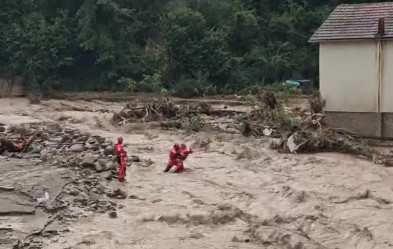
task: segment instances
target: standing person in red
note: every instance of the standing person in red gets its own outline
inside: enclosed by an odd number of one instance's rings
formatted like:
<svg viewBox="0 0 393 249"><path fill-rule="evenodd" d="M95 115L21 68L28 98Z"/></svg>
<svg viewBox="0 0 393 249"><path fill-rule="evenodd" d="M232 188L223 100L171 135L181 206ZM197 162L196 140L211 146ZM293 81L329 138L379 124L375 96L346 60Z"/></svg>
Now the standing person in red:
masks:
<svg viewBox="0 0 393 249"><path fill-rule="evenodd" d="M180 146L177 144L175 144L172 149L169 155L169 159L166 167L164 171L165 173L170 171L170 169L174 166L178 167L178 161L180 154Z"/></svg>
<svg viewBox="0 0 393 249"><path fill-rule="evenodd" d="M126 152L123 147L123 138L121 137L118 138L118 143L114 146L116 153L117 157L117 161L120 166L120 168L118 174L118 180L122 182L123 181L125 180L126 172L126 159L127 155Z"/></svg>

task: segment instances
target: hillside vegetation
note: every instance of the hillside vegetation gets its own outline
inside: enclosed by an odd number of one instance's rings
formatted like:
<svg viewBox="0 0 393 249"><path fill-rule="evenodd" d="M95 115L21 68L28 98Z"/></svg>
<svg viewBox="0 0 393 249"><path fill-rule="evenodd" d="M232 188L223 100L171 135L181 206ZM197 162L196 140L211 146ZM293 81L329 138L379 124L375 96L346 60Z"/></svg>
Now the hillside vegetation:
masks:
<svg viewBox="0 0 393 249"><path fill-rule="evenodd" d="M365 1L324 0L169 0L3 0L0 10L0 65L4 73L23 75L30 92L37 94L50 89L71 90L102 90L155 91L170 90L173 94L190 97L204 93L232 92L252 86L276 82L291 77L307 78L318 82L318 45L308 43L309 37L319 26L335 6L342 3L356 3Z"/></svg>

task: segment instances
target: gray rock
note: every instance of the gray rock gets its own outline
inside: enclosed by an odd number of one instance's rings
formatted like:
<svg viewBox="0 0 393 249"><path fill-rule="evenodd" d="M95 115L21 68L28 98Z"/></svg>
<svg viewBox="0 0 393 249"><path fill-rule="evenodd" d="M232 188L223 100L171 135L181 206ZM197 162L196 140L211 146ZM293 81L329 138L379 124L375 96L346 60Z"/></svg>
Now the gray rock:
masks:
<svg viewBox="0 0 393 249"><path fill-rule="evenodd" d="M19 159L23 159L23 155L14 153L12 157Z"/></svg>
<svg viewBox="0 0 393 249"><path fill-rule="evenodd" d="M96 165L94 164L96 161L96 157L90 154L86 154L83 159L82 164L83 167L93 167Z"/></svg>
<svg viewBox="0 0 393 249"><path fill-rule="evenodd" d="M79 142L84 142L88 141L89 137L87 136L81 136L77 138L76 141Z"/></svg>
<svg viewBox="0 0 393 249"><path fill-rule="evenodd" d="M117 168L116 164L112 162L108 162L105 167L105 170L108 171L112 170L116 170Z"/></svg>
<svg viewBox="0 0 393 249"><path fill-rule="evenodd" d="M80 193L77 199L75 199L84 205L89 201L89 195L83 192L80 192Z"/></svg>
<svg viewBox="0 0 393 249"><path fill-rule="evenodd" d="M31 145L30 148L31 153L36 154L40 154L41 152L44 148L42 145Z"/></svg>
<svg viewBox="0 0 393 249"><path fill-rule="evenodd" d="M87 143L92 144L94 144L98 143L97 139L93 137L90 137L87 142Z"/></svg>
<svg viewBox="0 0 393 249"><path fill-rule="evenodd" d="M99 194L103 194L105 191L105 187L102 185L98 185L96 188Z"/></svg>
<svg viewBox="0 0 393 249"><path fill-rule="evenodd" d="M50 161L51 163L55 165L66 164L67 161L65 157L61 156L53 156Z"/></svg>
<svg viewBox="0 0 393 249"><path fill-rule="evenodd" d="M109 216L111 218L117 218L117 212L113 212L115 211L111 212L110 211Z"/></svg>
<svg viewBox="0 0 393 249"><path fill-rule="evenodd" d="M65 143L71 141L72 141L71 137L67 135L64 135L61 140L61 143Z"/></svg>
<svg viewBox="0 0 393 249"><path fill-rule="evenodd" d="M99 162L95 162L97 163L94 163L94 167L95 171L99 173L104 171L105 170L105 166L102 166Z"/></svg>
<svg viewBox="0 0 393 249"><path fill-rule="evenodd" d="M106 167L107 161L108 160L102 159L98 159L97 161L101 166Z"/></svg>
<svg viewBox="0 0 393 249"><path fill-rule="evenodd" d="M11 186L0 186L0 191L14 191L15 189L15 187Z"/></svg>
<svg viewBox="0 0 393 249"><path fill-rule="evenodd" d="M109 146L106 147L104 151L104 154L108 156L109 155L115 155L115 151L114 147L109 145Z"/></svg>
<svg viewBox="0 0 393 249"><path fill-rule="evenodd" d="M89 194L90 200L96 202L98 201L100 197L99 194L95 193L94 189L90 190Z"/></svg>
<svg viewBox="0 0 393 249"><path fill-rule="evenodd" d="M131 159L132 162L141 162L140 158L138 157L140 156L132 156Z"/></svg>
<svg viewBox="0 0 393 249"><path fill-rule="evenodd" d="M69 189L69 194L73 196L78 196L80 193L81 192L77 189L71 189L70 191Z"/></svg>
<svg viewBox="0 0 393 249"><path fill-rule="evenodd" d="M9 156L10 154L6 149L1 155L5 157Z"/></svg>
<svg viewBox="0 0 393 249"><path fill-rule="evenodd" d="M35 158L35 155L31 154L25 154L27 155L23 155L23 159L31 160L31 159Z"/></svg>
<svg viewBox="0 0 393 249"><path fill-rule="evenodd" d="M35 209L33 206L29 206L25 205L24 206L16 204L12 201L10 200L4 199L3 198L2 203L0 206L0 216L10 216L29 215L34 215L35 213Z"/></svg>
<svg viewBox="0 0 393 249"><path fill-rule="evenodd" d="M96 188L92 188L90 191L97 194L100 194L100 191Z"/></svg>
<svg viewBox="0 0 393 249"><path fill-rule="evenodd" d="M70 151L76 153L80 153L84 151L84 146L81 144L75 144L71 146L69 150Z"/></svg>
<svg viewBox="0 0 393 249"><path fill-rule="evenodd" d="M68 165L71 167L73 167L77 165L77 159L75 158L69 158L68 161Z"/></svg>
<svg viewBox="0 0 393 249"><path fill-rule="evenodd" d="M107 173L103 174L103 178L109 181L111 181L112 180L114 175L113 174L112 172L105 172Z"/></svg>
<svg viewBox="0 0 393 249"><path fill-rule="evenodd" d="M99 150L99 146L96 144L88 144L85 146L86 150L97 151Z"/></svg>
<svg viewBox="0 0 393 249"><path fill-rule="evenodd" d="M102 137L98 136L94 136L94 137L97 141L97 142L101 144L105 143L106 139Z"/></svg>
<svg viewBox="0 0 393 249"><path fill-rule="evenodd" d="M61 132L62 130L61 126L58 124L49 124L48 126L47 124L47 128L46 126L48 132L53 133Z"/></svg>
<svg viewBox="0 0 393 249"><path fill-rule="evenodd" d="M127 194L127 193L119 188L120 189L117 189L112 192L107 194L107 196L111 198L115 198L126 199L128 195Z"/></svg>
<svg viewBox="0 0 393 249"><path fill-rule="evenodd" d="M6 128L2 126L0 126L0 132L5 132Z"/></svg>
<svg viewBox="0 0 393 249"><path fill-rule="evenodd" d="M43 149L40 153L40 159L44 161L48 159L49 154L49 150L47 149Z"/></svg>
<svg viewBox="0 0 393 249"><path fill-rule="evenodd" d="M102 148L107 148L105 147L111 146L111 144L107 142L103 142L105 143L101 143ZM113 147L113 146L112 145L112 147Z"/></svg>
<svg viewBox="0 0 393 249"><path fill-rule="evenodd" d="M87 188L87 186L82 186L78 188L79 191L84 193L88 194L90 190L91 189Z"/></svg>

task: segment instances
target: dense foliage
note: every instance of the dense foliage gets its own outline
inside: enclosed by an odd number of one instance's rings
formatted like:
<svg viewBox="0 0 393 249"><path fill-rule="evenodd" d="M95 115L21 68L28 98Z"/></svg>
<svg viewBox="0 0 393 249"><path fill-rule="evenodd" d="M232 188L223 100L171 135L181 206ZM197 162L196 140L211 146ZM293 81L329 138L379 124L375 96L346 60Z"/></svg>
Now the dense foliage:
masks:
<svg viewBox="0 0 393 249"><path fill-rule="evenodd" d="M318 80L318 46L307 43L310 36L337 4L344 3L357 3L366 1L325 0L147 0L3 0L0 10L0 61L1 71L24 76L29 89L36 94L43 90L53 89L76 90L110 90L155 91L166 89L176 94L189 96L218 91L236 91L250 86L275 82L291 77Z"/></svg>

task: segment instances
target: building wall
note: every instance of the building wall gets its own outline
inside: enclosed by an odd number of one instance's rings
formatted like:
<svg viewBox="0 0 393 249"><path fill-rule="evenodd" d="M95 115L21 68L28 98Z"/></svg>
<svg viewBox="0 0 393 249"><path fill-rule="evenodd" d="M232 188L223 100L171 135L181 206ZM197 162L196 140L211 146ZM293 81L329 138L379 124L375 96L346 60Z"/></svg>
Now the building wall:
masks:
<svg viewBox="0 0 393 249"><path fill-rule="evenodd" d="M344 129L349 132L355 134L367 137L383 137L382 124L382 114L373 112L368 113L362 112L325 112L324 122L331 127Z"/></svg>
<svg viewBox="0 0 393 249"><path fill-rule="evenodd" d="M382 138L393 139L393 113L380 113L372 112L374 113L356 112L326 112L325 115L324 122L332 127L344 129L349 132L363 137Z"/></svg>
<svg viewBox="0 0 393 249"><path fill-rule="evenodd" d="M326 101L326 105L325 122L332 127L343 128L353 133L364 136L369 137L393 138L393 41L363 41L324 43L320 44L320 88L321 94Z"/></svg>
<svg viewBox="0 0 393 249"><path fill-rule="evenodd" d="M383 56L382 67L382 83L383 81L382 88L381 106L382 112L384 112L393 113L393 41L384 41L382 47Z"/></svg>
<svg viewBox="0 0 393 249"><path fill-rule="evenodd" d="M373 41L357 41L355 42L332 42L320 44L320 89L322 97L326 100L326 111L333 112L376 112L378 104L378 55L377 42Z"/></svg>

